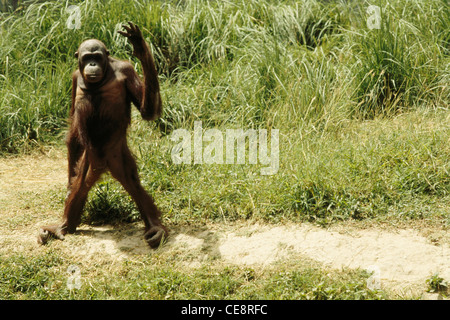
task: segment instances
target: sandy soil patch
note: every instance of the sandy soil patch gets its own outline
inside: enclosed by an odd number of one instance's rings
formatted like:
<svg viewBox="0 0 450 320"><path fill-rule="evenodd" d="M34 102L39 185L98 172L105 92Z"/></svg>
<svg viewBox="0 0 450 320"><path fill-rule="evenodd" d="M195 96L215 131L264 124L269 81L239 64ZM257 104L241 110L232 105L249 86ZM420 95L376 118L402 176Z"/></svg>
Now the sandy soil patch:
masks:
<svg viewBox="0 0 450 320"><path fill-rule="evenodd" d="M306 224L298 225L271 226L258 224L244 224L225 227L216 225L200 230L185 230L181 228L173 230L168 242L158 251L163 252L176 251L180 258L180 263L186 263L191 267L201 266L201 262L209 258L220 259L226 264L234 264L258 267L263 267L285 259L307 257L332 268L357 268L366 269L376 267L380 273L381 284L406 292L425 288L425 280L436 273L445 279L450 279L450 247L446 244L436 246L413 230L399 230L395 232L388 232L374 229L354 231L351 235L344 234ZM83 237L83 244L78 246L78 252L87 256L101 254L106 254L117 259L131 258L135 255L152 253L142 238L142 228L135 228L131 230L114 231L113 227L103 226L98 228L82 227L80 232Z"/></svg>

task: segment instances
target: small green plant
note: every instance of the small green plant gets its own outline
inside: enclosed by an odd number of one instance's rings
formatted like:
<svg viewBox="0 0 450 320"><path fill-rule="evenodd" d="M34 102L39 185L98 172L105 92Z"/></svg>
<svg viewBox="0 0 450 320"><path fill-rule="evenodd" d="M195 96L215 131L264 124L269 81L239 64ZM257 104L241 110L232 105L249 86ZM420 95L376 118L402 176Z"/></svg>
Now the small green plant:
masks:
<svg viewBox="0 0 450 320"><path fill-rule="evenodd" d="M434 273L430 278L426 280L426 282L428 286L428 292L435 293L441 293L445 294L448 293L449 285L447 281L446 281L441 277L440 277L438 273Z"/></svg>
<svg viewBox="0 0 450 320"><path fill-rule="evenodd" d="M134 204L126 192L114 182L110 181L102 181L93 189L86 204L85 213L82 219L84 223L95 225L110 224L126 221L130 222L138 220L139 214Z"/></svg>

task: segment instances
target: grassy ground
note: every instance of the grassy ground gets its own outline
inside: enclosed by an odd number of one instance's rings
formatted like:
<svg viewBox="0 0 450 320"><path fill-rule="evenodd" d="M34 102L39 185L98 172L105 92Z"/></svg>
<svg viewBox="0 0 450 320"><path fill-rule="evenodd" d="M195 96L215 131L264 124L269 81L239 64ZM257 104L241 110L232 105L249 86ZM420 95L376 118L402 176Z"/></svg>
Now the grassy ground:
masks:
<svg viewBox="0 0 450 320"><path fill-rule="evenodd" d="M68 269L71 262L65 261L58 252L50 252L30 260L22 256L17 256L2 264L3 285L1 294L4 299L166 299L315 299L381 299L387 296L382 292L375 292L367 289L365 283L368 276L360 272L344 271L325 275L322 269L306 266L287 267L283 264L262 272L249 268L210 266L192 270L155 266L155 262L167 264L164 260L152 258L137 262L130 261L107 271L107 263L95 265L91 268L83 268L83 282L79 290L69 290L67 286L68 275L61 272L60 268L64 266ZM87 272L91 275L88 279L84 276Z"/></svg>
<svg viewBox="0 0 450 320"><path fill-rule="evenodd" d="M101 1L67 2L24 1L14 13L1 13L0 21L0 153L6 157L52 148L61 149L70 99L71 73L76 67L73 55L82 39L93 37L103 40L115 57L132 60L140 68L138 61L130 56L130 47L115 31L128 19L138 24L152 46L160 74L164 111L163 118L153 123L143 122L134 112L129 141L138 159L143 182L164 213L164 221L171 226L250 220L267 223L306 222L327 226L343 221L355 221L371 224L407 225L417 223L444 230L450 226L450 157L449 24L449 9L443 0L378 1L382 13L380 29L368 29L367 3L340 1L233 1L221 2L189 1L115 1L105 4ZM55 245L38 253L18 252L4 255L1 259L2 284L0 296L10 298L283 298L374 299L393 296L368 290L362 273L350 271L332 272L311 266L279 265L263 272L213 264L193 272L170 266L176 258L155 255L121 264L110 274L101 262L89 265L91 285L75 292L67 291L63 272L72 263ZM217 129L224 133L233 128L279 130L279 171L273 175L260 175L261 164L246 164L180 165L173 163L171 153L175 143L170 139L174 130L184 128L193 134L195 121L202 121L203 129ZM90 193L84 223L135 223L139 217L134 205L118 184L107 177ZM59 217L64 199L64 178L47 193L22 195L22 201L3 201L3 210L16 210L19 214L2 221L14 229ZM80 29L71 29L65 24L71 14L65 10L70 3L78 5L82 16Z"/></svg>

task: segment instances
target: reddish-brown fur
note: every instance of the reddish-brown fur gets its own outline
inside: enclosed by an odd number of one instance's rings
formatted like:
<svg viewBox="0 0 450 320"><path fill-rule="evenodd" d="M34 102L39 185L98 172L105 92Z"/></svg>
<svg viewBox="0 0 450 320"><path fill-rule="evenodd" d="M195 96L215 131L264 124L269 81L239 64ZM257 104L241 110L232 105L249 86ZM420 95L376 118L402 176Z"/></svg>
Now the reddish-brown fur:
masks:
<svg viewBox="0 0 450 320"><path fill-rule="evenodd" d="M167 234L167 230L160 222L160 212L149 195L144 189L140 182L135 161L128 147L126 137L127 128L130 122L131 103L135 104L144 119L153 120L161 115L162 107L156 68L149 48L138 27L130 22L128 26L123 27L127 30L118 32L128 38L134 49L133 54L141 61L144 75L143 83L130 63L112 58L103 43L94 39L83 42L75 55L78 59L79 69L73 73L72 102L70 113L70 127L67 138L68 156L68 194L66 199L62 223L42 227L38 239L39 243L45 244L50 236L63 240L65 234L74 232L79 224L83 208L89 191L102 174L108 170L120 182L135 201L145 224L145 239L151 247L157 247Z"/></svg>

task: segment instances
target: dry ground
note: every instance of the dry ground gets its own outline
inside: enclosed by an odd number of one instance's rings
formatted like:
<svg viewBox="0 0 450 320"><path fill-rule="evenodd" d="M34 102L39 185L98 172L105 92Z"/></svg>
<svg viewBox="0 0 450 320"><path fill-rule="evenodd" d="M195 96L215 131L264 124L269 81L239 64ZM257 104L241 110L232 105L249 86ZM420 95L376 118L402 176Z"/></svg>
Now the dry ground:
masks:
<svg viewBox="0 0 450 320"><path fill-rule="evenodd" d="M446 280L450 280L450 242L445 230L421 225L406 225L398 226L372 225L348 222L326 229L307 224L288 224L270 225L249 221L230 224L213 224L198 226L172 226L170 239L159 251L178 255L179 263L189 268L197 268L211 259L219 259L225 264L237 264L250 265L255 268L263 268L282 259L303 256L333 268L376 268L379 272L382 287L397 291L401 295L425 293L427 279L436 272ZM0 159L0 251L29 253L41 249L36 242L36 236L39 225L60 219L59 209L41 212L35 207L33 198L55 189L63 188L66 182L66 161L63 151L52 149L46 151L44 155L35 155ZM82 225L76 234L68 236L65 241L51 243L87 262L99 256L114 262L147 254L151 251L142 239L142 226L139 222L117 227L107 226L94 227ZM425 299L438 297L424 294Z"/></svg>

